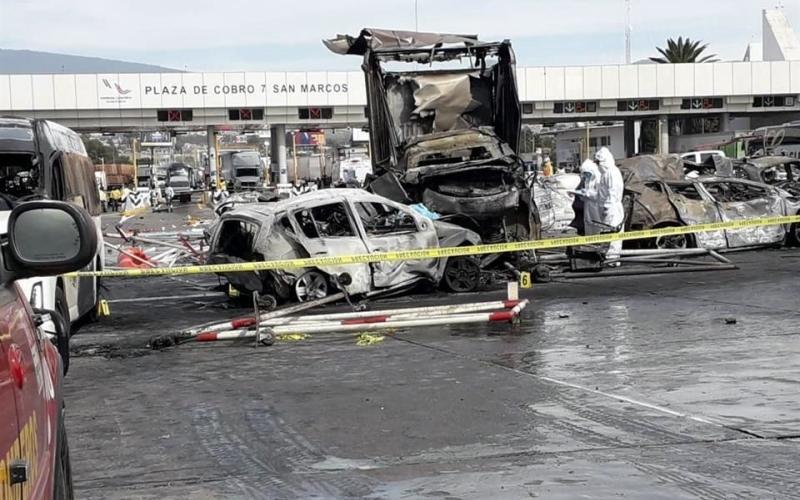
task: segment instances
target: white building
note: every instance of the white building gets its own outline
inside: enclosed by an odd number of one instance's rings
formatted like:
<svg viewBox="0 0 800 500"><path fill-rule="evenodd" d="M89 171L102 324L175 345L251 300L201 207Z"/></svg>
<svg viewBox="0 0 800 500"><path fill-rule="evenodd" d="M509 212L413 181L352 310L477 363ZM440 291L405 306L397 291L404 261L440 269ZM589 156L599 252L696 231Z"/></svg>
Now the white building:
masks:
<svg viewBox="0 0 800 500"><path fill-rule="evenodd" d="M585 157L587 138L588 134L589 155L593 156L601 147L607 147L616 158L625 158L624 137L624 125L620 122L605 124L590 124L588 128L584 126L579 126L552 131L555 142L555 163L558 168L574 169L578 167Z"/></svg>

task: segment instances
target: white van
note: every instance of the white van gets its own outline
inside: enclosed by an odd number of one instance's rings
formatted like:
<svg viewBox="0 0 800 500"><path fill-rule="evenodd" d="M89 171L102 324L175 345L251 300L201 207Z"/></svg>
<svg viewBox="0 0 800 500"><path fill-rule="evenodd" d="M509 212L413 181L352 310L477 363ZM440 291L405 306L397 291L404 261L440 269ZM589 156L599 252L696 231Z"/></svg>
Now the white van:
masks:
<svg viewBox="0 0 800 500"><path fill-rule="evenodd" d="M102 210L93 167L80 136L72 130L50 121L0 117L0 232L5 231L10 212L17 203L37 199L48 199L70 202L86 210L93 217L98 235L98 250L102 250L103 241L100 220ZM72 325L81 317L95 313L98 301L97 278L66 278L61 276L32 277L17 282L34 308L56 310ZM86 270L99 270L102 265L99 251L93 262Z"/></svg>
<svg viewBox="0 0 800 500"><path fill-rule="evenodd" d="M702 164L711 157L717 156L725 159L726 155L722 150L703 150L701 151L697 151L684 153L680 155L681 159L687 160L697 164Z"/></svg>

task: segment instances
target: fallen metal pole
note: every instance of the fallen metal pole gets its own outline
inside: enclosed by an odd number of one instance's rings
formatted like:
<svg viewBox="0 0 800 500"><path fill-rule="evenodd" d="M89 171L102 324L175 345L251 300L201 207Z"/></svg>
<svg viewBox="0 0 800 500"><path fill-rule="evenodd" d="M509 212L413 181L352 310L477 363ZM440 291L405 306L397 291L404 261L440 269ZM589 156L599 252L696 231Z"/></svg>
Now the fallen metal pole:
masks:
<svg viewBox="0 0 800 500"><path fill-rule="evenodd" d="M428 306L413 308L403 308L382 310L324 314L298 317L284 317L262 320L259 326L275 326L289 323L293 325L297 324L316 323L331 321L341 321L350 322L354 324L374 322L384 318L406 318L440 316L450 314L476 312L504 309L510 309L518 305L522 301L516 300L501 300L487 302L433 306ZM217 325L219 329L237 329L255 326L255 317L242 317Z"/></svg>
<svg viewBox="0 0 800 500"><path fill-rule="evenodd" d="M667 258L663 259L640 257L636 258L632 257L633 258L625 258L615 259L615 262L619 262L655 264L672 264L679 265L702 266L713 265L706 261L671 259Z"/></svg>
<svg viewBox="0 0 800 500"><path fill-rule="evenodd" d="M424 326L447 325L492 322L514 322L528 303L527 299L522 301L510 310L464 314L453 314L436 317L416 319L407 319L394 321L390 319L380 322L352 324L333 323L329 324L287 325L277 326L273 328L259 328L258 330L244 329L214 332L204 332L194 337L195 341L200 342L243 339L258 337L267 334L306 333L332 333L357 331L359 332Z"/></svg>
<svg viewBox="0 0 800 500"><path fill-rule="evenodd" d="M136 235L128 237L129 239L135 242L140 242L152 245L168 247L184 251L186 251L185 247L181 245L169 242L152 239L147 238Z"/></svg>
<svg viewBox="0 0 800 500"><path fill-rule="evenodd" d="M732 261L726 257L725 257L719 253L713 250L709 250L709 255L710 255L721 262L728 264L732 264Z"/></svg>
<svg viewBox="0 0 800 500"><path fill-rule="evenodd" d="M309 309L318 306L335 302L344 298L344 293L340 292L316 300L300 303L267 313L261 315L262 321L280 317ZM194 336L204 331L215 330L219 330L227 328L238 328L253 325L254 321L253 317L246 317L227 321L208 324L188 329L183 332L183 336Z"/></svg>
<svg viewBox="0 0 800 500"><path fill-rule="evenodd" d="M278 317L282 317L291 314L313 308L320 305L324 305L344 299L346 295L342 292L337 293L313 301L303 302L282 308L262 315L262 320L267 320ZM230 328L234 320L214 323L208 323L185 330L181 336L192 336L203 331L210 330L220 330ZM406 284L400 284L385 289L367 292L364 298L375 298L384 295L390 294L407 286ZM248 319L252 322L251 317L237 319ZM242 325L233 327L238 329Z"/></svg>
<svg viewBox="0 0 800 500"><path fill-rule="evenodd" d="M677 248L673 249L623 249L620 253L621 256L632 256L655 255L663 255L667 254L684 255L707 254L710 250L703 248L690 248L684 249Z"/></svg>

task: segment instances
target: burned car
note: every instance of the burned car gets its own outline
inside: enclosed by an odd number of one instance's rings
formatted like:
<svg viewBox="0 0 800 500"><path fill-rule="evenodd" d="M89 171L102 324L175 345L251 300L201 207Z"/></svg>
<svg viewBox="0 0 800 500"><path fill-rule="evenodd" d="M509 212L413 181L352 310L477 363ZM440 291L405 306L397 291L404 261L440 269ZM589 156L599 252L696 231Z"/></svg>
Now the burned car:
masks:
<svg viewBox="0 0 800 500"><path fill-rule="evenodd" d="M514 55L509 41L487 43L478 40L477 36L365 29L356 37L341 35L323 43L335 53L361 55L365 73L374 175L368 182L367 189L402 203L423 203L429 210L446 215L456 215L479 232L485 241L520 240L538 236L538 224L530 189L525 186L523 162L516 156L521 124L521 112L514 75ZM396 63L415 64L411 71L394 71ZM439 69L431 68L437 62Z"/></svg>
<svg viewBox="0 0 800 500"><path fill-rule="evenodd" d="M633 230L690 225L774 216L797 215L800 211L800 200L785 190L759 182L729 177L704 176L693 179L684 179L679 159L674 154L666 157L648 156L629 158L620 165L625 181L626 196L631 200L626 216L626 230ZM670 248L695 246L711 249L740 248L765 245L780 244L786 241L793 244L800 244L800 232L796 223L789 226L777 225L661 237L650 243L660 248Z"/></svg>
<svg viewBox="0 0 800 500"><path fill-rule="evenodd" d="M786 156L764 156L733 161L732 170L733 176L767 184L780 188L795 196L800 196L800 159Z"/></svg>
<svg viewBox="0 0 800 500"><path fill-rule="evenodd" d="M223 263L291 259L324 256L331 256L478 244L481 240L477 234L464 228L444 222L430 220L408 207L360 189L326 189L271 203L256 203L240 206L222 214L210 231L210 263ZM242 272L223 274L232 285L241 291L273 295L276 299L304 301L324 297L334 288L342 288L352 296L378 290L409 286L424 282L442 285L453 291L471 291L479 284L480 272L477 261L469 257L456 258L384 262L303 269L285 269L254 273Z"/></svg>

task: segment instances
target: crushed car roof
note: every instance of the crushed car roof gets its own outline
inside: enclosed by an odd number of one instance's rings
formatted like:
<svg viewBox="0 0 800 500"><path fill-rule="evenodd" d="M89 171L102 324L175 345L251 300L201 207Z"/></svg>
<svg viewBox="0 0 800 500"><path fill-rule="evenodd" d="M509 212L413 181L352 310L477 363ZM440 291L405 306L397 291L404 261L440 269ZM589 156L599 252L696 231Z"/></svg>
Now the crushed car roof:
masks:
<svg viewBox="0 0 800 500"><path fill-rule="evenodd" d="M659 155L645 155L628 158L622 161L619 165L626 183L633 183L642 182L650 180L684 180L683 161L678 155L672 154L667 156Z"/></svg>
<svg viewBox="0 0 800 500"><path fill-rule="evenodd" d="M372 28L363 28L357 37L339 34L334 39L322 40L326 47L333 52L339 54L347 54L364 55L368 50L377 52L410 49L432 48L444 45L460 45L466 47L481 44L476 35L446 34Z"/></svg>
<svg viewBox="0 0 800 500"><path fill-rule="evenodd" d="M743 163L753 166L760 169L763 169L785 164L800 162L800 159L788 156L762 156L760 157L754 157L743 160Z"/></svg>
<svg viewBox="0 0 800 500"><path fill-rule="evenodd" d="M274 202L260 203L254 203L238 206L225 214L245 215L255 218L273 215L278 212L286 211L300 208L318 201L324 201L328 200L333 201L348 199L360 201L371 201L381 203L393 203L382 196L373 194L361 189L347 188L334 188L330 189L324 189L305 193L295 197Z"/></svg>

